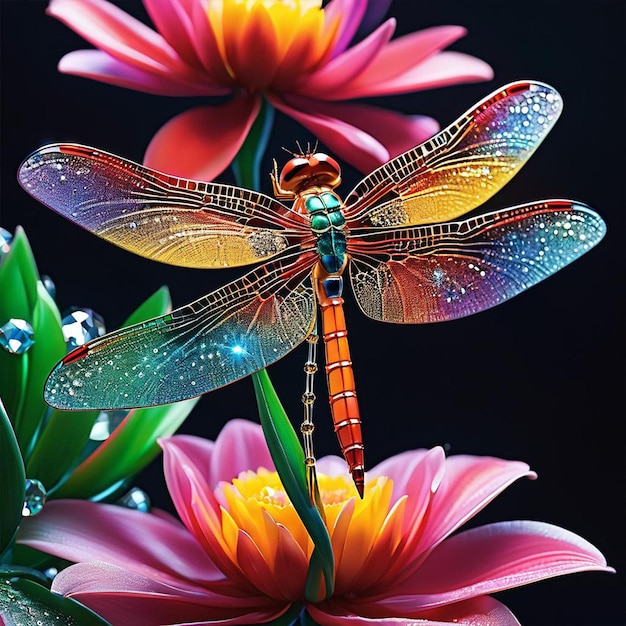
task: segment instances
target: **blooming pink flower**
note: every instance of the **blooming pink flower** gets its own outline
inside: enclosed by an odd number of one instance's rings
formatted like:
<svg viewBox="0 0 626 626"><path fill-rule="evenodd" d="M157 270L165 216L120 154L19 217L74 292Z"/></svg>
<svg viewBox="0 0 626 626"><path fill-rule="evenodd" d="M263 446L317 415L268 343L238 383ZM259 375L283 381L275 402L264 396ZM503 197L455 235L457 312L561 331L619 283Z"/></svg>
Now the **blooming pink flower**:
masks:
<svg viewBox="0 0 626 626"><path fill-rule="evenodd" d="M105 0L51 0L48 11L99 49L73 51L60 60L60 71L158 95L230 97L225 104L196 107L173 118L154 136L145 155L146 165L191 178L212 179L229 165L238 152L260 110L262 99L306 127L337 156L366 172L427 139L439 129L436 120L422 116L407 116L377 107L345 102L359 98L400 94L465 82L491 79L493 71L486 63L469 55L443 50L467 32L461 26L440 26L392 39L397 22L391 17L358 43L350 45L361 25L379 12L368 8L368 0L332 0L322 9L322 0L143 0L157 32Z"/></svg>
<svg viewBox="0 0 626 626"><path fill-rule="evenodd" d="M336 456L319 461L321 492L335 559L335 593L329 601L314 603L304 601L304 587L312 544L285 495L272 466L260 427L244 420L229 421L215 443L192 436L175 436L162 441L166 480L182 524L164 512L147 514L110 505L68 500L51 502L39 516L24 521L17 541L78 563L58 573L52 589L81 601L117 626L159 624L263 623L278 617L292 606L303 606L318 624L353 624L356 617L387 623L518 625L510 610L487 594L555 576L588 570L612 571L596 548L573 533L545 523L526 521L501 522L451 534L520 476L535 477L526 464L487 457L461 456L445 457L441 448L407 452L386 460L370 472L363 501L356 497L344 463Z"/></svg>

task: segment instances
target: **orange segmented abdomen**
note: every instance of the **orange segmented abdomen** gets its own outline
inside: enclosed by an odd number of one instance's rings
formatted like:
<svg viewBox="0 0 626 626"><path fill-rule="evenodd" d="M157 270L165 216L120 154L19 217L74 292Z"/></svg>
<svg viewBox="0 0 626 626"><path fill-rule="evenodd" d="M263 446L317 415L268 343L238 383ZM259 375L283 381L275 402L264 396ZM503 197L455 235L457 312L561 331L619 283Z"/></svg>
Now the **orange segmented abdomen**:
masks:
<svg viewBox="0 0 626 626"><path fill-rule="evenodd" d="M343 297L326 297L320 301L322 321L322 334L325 346L326 368L330 407L336 433L344 456L348 464L359 495L363 497L364 481L364 449L361 431L361 423L348 342L343 306Z"/></svg>

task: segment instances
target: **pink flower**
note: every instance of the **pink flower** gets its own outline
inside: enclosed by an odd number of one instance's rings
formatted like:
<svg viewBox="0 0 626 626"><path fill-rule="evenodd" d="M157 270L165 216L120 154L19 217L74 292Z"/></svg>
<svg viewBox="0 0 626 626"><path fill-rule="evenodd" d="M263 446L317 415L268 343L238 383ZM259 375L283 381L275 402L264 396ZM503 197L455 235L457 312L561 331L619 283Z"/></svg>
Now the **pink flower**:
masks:
<svg viewBox="0 0 626 626"><path fill-rule="evenodd" d="M380 12L365 0L332 0L322 9L322 0L143 0L157 32L105 0L51 0L48 11L99 49L71 51L59 63L60 71L158 95L228 97L226 104L199 106L174 117L155 135L147 149L144 162L153 168L196 179L213 179L229 165L238 152L260 110L263 99L310 130L333 154L366 172L427 139L440 128L434 119L422 116L407 116L377 107L347 101L360 98L402 94L469 81L490 80L493 71L486 63L469 55L443 50L467 32L460 26L435 27L391 40L397 23L391 17L356 44L350 45L357 31Z"/></svg>
<svg viewBox="0 0 626 626"><path fill-rule="evenodd" d="M229 421L215 443L192 436L175 436L162 441L166 480L182 524L164 512L148 514L106 504L70 500L50 502L38 517L24 520L17 541L78 563L62 571L55 579L52 589L82 602L116 625L264 623L291 609L303 606L318 624L349 624L357 617L384 623L518 625L510 610L487 594L551 577L588 570L612 571L599 551L583 539L559 527L532 521L506 521L451 534L519 477L535 477L526 464L487 457L461 456L445 457L441 448L406 452L385 461L369 473L364 499L356 498L343 461L333 456L319 461L321 492L335 559L335 591L331 600L315 604L304 600L304 587L312 544L282 489L268 454L260 427L244 420Z"/></svg>

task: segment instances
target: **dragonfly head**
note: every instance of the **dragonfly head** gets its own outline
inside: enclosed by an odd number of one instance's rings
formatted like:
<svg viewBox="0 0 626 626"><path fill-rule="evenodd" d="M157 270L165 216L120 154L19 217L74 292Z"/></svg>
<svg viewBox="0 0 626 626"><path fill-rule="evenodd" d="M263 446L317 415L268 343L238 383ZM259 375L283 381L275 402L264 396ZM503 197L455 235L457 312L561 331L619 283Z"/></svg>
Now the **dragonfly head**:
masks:
<svg viewBox="0 0 626 626"><path fill-rule="evenodd" d="M296 155L285 164L280 173L279 180L279 186L282 191L295 195L308 188L318 186L334 189L341 183L341 169L339 165L332 157L320 152Z"/></svg>

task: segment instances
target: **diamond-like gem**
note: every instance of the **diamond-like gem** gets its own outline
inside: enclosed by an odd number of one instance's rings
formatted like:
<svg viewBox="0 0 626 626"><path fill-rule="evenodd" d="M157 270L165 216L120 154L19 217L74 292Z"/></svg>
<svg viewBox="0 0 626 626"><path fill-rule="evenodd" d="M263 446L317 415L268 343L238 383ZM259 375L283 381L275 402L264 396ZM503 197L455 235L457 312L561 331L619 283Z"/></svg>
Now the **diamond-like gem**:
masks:
<svg viewBox="0 0 626 626"><path fill-rule="evenodd" d="M103 335L105 332L105 327L103 319L99 314L88 308L82 309L76 307L72 307L66 311L62 320L62 329L65 340L70 350L83 345L91 340Z"/></svg>
<svg viewBox="0 0 626 626"><path fill-rule="evenodd" d="M35 343L34 338L34 331L30 323L22 319L16 318L12 318L0 327L0 345L8 352L15 354L23 354Z"/></svg>
<svg viewBox="0 0 626 626"><path fill-rule="evenodd" d="M47 497L46 489L40 481L35 479L27 479L25 483L25 495L22 512L22 516L25 517L37 515L43 508Z"/></svg>
<svg viewBox="0 0 626 626"><path fill-rule="evenodd" d="M151 504L149 497L144 491L136 487L134 487L118 500L116 504L132 509L138 510L142 512L150 512Z"/></svg>

